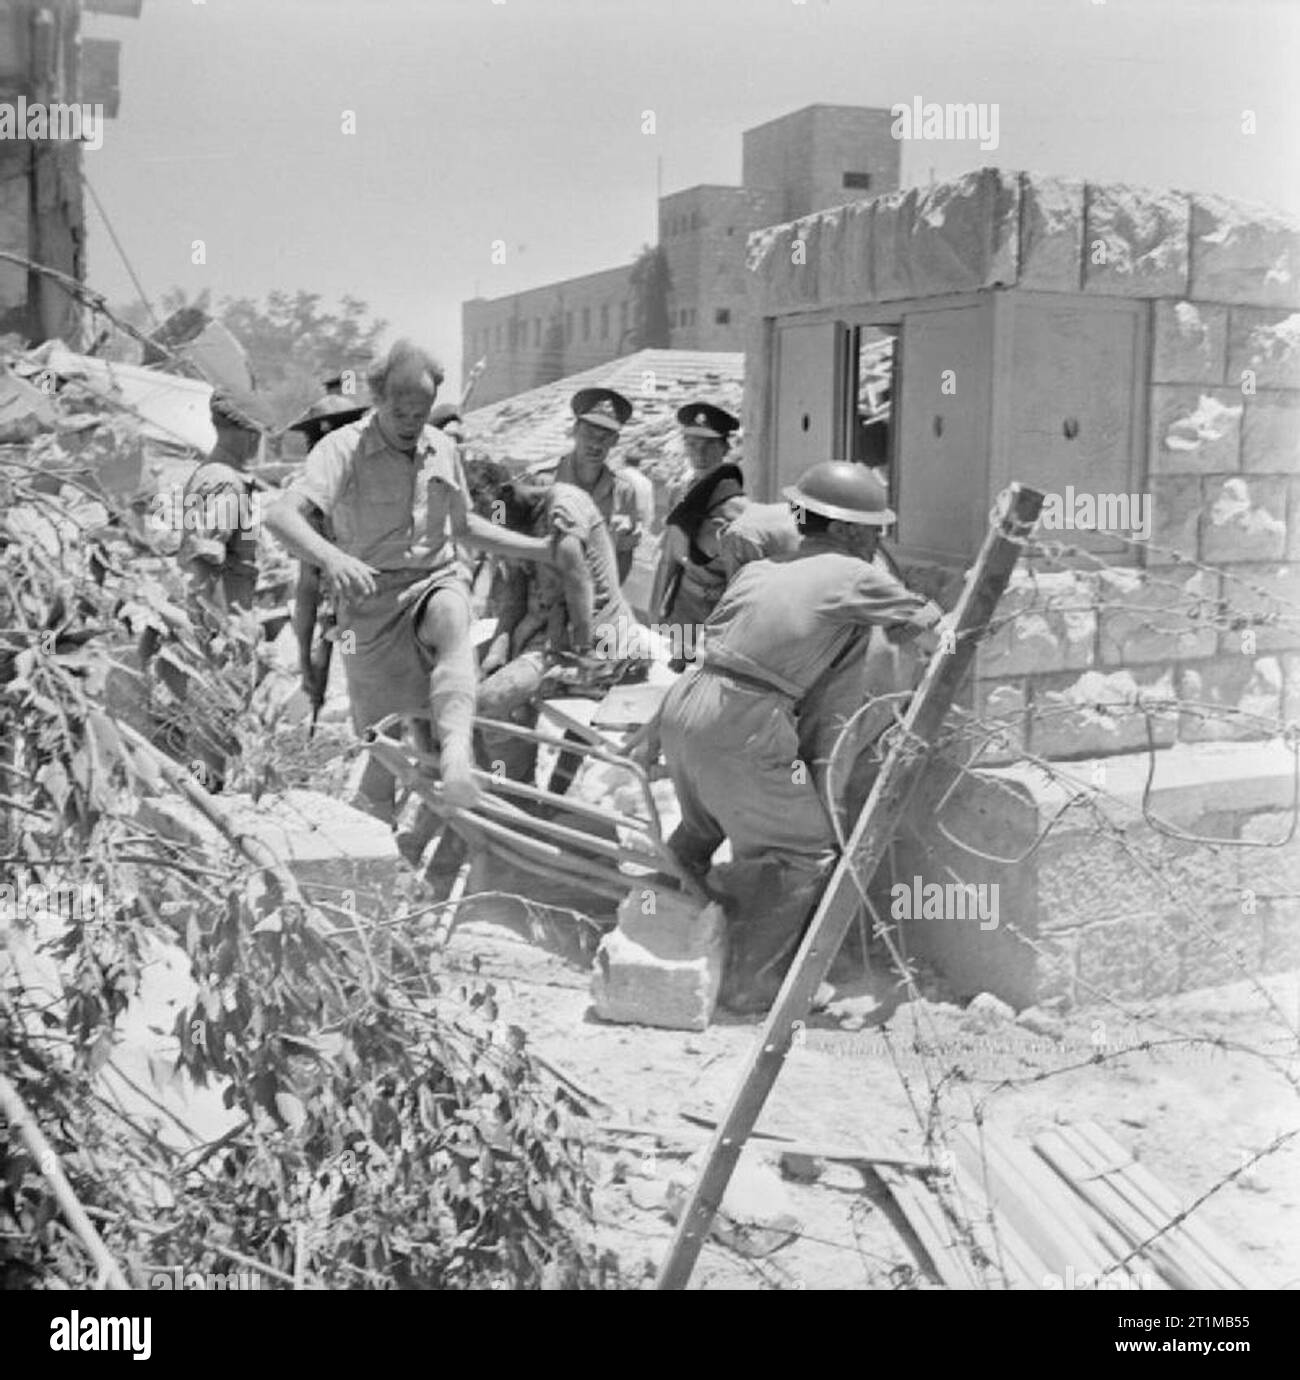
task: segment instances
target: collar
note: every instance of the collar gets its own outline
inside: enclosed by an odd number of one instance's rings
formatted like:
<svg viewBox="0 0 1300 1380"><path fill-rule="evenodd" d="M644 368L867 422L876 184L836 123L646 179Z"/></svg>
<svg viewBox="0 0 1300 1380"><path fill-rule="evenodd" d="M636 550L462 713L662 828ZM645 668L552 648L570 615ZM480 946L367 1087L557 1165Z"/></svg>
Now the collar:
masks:
<svg viewBox="0 0 1300 1380"><path fill-rule="evenodd" d="M373 411L364 425L362 435L362 449L368 454L378 450L384 450L408 460L406 452L397 449L388 442L380 427L377 414ZM433 433L434 429L426 425L418 437L413 456L409 458L416 466L420 466L437 449Z"/></svg>
<svg viewBox="0 0 1300 1380"><path fill-rule="evenodd" d="M616 481L615 473L606 462L602 462L601 471L592 487L588 489L579 482L575 454L571 451L562 457L556 466L557 478L562 470L568 477L562 481L581 489L593 496L604 485L613 485Z"/></svg>

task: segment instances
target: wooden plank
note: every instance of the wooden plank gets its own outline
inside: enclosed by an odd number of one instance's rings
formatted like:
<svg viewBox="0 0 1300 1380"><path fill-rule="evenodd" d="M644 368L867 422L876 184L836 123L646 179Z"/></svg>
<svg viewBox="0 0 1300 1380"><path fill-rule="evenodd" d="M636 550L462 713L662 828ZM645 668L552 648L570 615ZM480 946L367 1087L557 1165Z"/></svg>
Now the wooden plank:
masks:
<svg viewBox="0 0 1300 1380"><path fill-rule="evenodd" d="M1158 1225L1171 1221L1183 1210L1175 1194L1132 1154L1124 1149L1097 1123L1077 1123L1074 1129L1100 1153L1115 1158L1122 1156L1125 1161L1120 1171L1110 1177L1136 1206L1146 1204L1145 1215ZM1267 1289L1273 1287L1206 1225L1188 1217L1170 1232L1188 1252L1189 1261L1200 1261L1201 1267L1221 1281L1214 1287L1229 1288Z"/></svg>
<svg viewBox="0 0 1300 1380"><path fill-rule="evenodd" d="M1067 1180L1077 1193L1121 1233L1130 1249L1144 1242L1151 1234L1150 1227L1121 1196L1057 1130L1045 1134L1035 1141L1035 1149ZM1176 1289L1194 1289L1206 1287L1196 1274L1189 1273L1174 1253L1157 1241L1149 1246L1137 1259L1145 1261ZM1125 1266L1127 1272L1132 1273L1131 1266Z"/></svg>
<svg viewBox="0 0 1300 1380"><path fill-rule="evenodd" d="M901 1148L884 1143L865 1143L861 1146L813 1145L776 1132L757 1129L751 1133L753 1138L767 1142L770 1149L840 1162L882 1164L908 1169L918 1173L930 1173L935 1168L927 1161L904 1154ZM679 1110L679 1116L703 1130L716 1130L717 1121L700 1113Z"/></svg>
<svg viewBox="0 0 1300 1380"><path fill-rule="evenodd" d="M1044 1274L1054 1274L1064 1280L1069 1269L1079 1273L1097 1273L1115 1259L1097 1240L1082 1213L1078 1198L1032 1153L989 1127L959 1126L952 1138L958 1161L984 1184L995 1208L1022 1237L1044 1265Z"/></svg>
<svg viewBox="0 0 1300 1380"><path fill-rule="evenodd" d="M987 1268L1002 1287L1013 1289L1041 1289L1047 1271L1042 1261L987 1196L979 1182L959 1164L952 1176L946 1181L955 1207L960 1209L970 1224L972 1237L989 1262Z"/></svg>
<svg viewBox="0 0 1300 1380"><path fill-rule="evenodd" d="M1092 1179L1106 1184L1133 1213L1143 1229L1142 1241L1161 1233L1151 1249L1162 1253L1174 1262L1178 1273L1197 1282L1195 1287L1219 1289L1235 1287L1227 1274L1189 1247L1176 1227L1165 1230L1176 1214L1164 1214L1147 1200L1124 1176L1133 1159L1130 1153L1108 1137L1102 1146L1094 1145L1078 1124L1058 1127L1061 1137L1089 1167Z"/></svg>
<svg viewBox="0 0 1300 1380"><path fill-rule="evenodd" d="M759 1117L791 1045L794 1023L805 1018L859 907L859 884L866 886L875 873L927 765L929 753L968 670L979 638L984 634L1042 506L1042 494L1012 484L967 580L952 621L952 632L931 661L802 940L791 967L748 1058L727 1113L714 1138L701 1173L686 1202L655 1286L661 1289L685 1287L744 1144Z"/></svg>
<svg viewBox="0 0 1300 1380"><path fill-rule="evenodd" d="M939 1205L911 1179L891 1167L881 1165L873 1167L920 1242L941 1281L948 1287L956 1289L974 1289L982 1287L982 1282L964 1250L953 1238L951 1226Z"/></svg>
<svg viewBox="0 0 1300 1380"><path fill-rule="evenodd" d="M621 729L638 728L651 721L658 712L662 702L671 686L663 685L640 684L614 687L600 703L592 719L593 726L609 729Z"/></svg>

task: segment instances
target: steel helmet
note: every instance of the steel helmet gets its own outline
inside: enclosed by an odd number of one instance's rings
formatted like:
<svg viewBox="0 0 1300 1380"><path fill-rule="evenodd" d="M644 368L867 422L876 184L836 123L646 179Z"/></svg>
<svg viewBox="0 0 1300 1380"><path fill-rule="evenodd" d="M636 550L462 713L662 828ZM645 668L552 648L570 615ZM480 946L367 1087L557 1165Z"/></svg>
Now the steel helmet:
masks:
<svg viewBox="0 0 1300 1380"><path fill-rule="evenodd" d="M796 484L784 488L783 495L791 504L831 519L855 524L885 527L895 523L896 515L889 507L886 487L876 474L864 465L848 461L834 460L819 463L804 473Z"/></svg>

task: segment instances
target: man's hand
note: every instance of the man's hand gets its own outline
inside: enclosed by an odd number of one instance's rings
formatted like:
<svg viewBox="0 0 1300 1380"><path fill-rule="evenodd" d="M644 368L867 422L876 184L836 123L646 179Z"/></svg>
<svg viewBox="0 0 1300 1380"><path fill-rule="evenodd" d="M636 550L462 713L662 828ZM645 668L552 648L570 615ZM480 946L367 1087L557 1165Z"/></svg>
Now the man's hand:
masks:
<svg viewBox="0 0 1300 1380"><path fill-rule="evenodd" d="M375 577L379 572L373 567L357 558L335 549L327 560L323 567L326 576L340 594L351 594L361 597L372 595L378 590Z"/></svg>

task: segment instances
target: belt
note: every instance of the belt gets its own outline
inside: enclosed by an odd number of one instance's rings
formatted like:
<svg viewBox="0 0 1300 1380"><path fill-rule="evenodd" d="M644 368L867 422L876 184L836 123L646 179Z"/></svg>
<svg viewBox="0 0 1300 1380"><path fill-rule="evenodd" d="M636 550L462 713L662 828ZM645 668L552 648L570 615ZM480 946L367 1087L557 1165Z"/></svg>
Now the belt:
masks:
<svg viewBox="0 0 1300 1380"><path fill-rule="evenodd" d="M774 694L793 701L797 698L789 692L763 679L710 662L697 663L699 671L728 678L740 685L770 694Z"/></svg>

